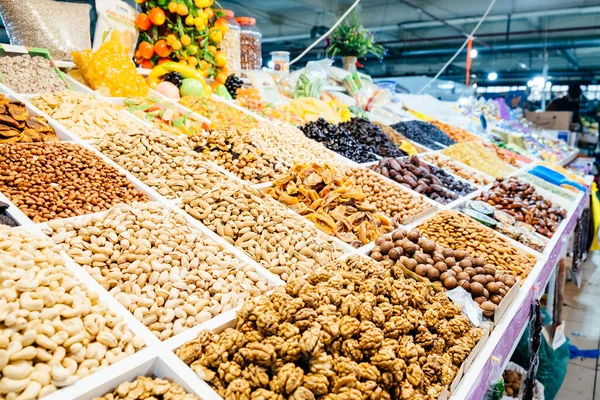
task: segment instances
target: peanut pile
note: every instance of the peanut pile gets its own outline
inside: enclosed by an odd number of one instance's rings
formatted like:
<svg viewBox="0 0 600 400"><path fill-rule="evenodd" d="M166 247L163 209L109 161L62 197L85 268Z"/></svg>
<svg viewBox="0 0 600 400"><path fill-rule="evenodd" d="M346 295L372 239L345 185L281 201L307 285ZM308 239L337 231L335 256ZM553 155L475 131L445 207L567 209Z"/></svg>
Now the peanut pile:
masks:
<svg viewBox="0 0 600 400"><path fill-rule="evenodd" d="M454 379L461 365L481 337L483 331L473 327L457 306L442 293L436 293L429 285L396 275L384 266L362 256L354 255L342 261L336 261L304 278L291 279L284 287L279 287L270 295L245 303L237 317L237 326L216 334L211 331L202 331L196 339L179 348L175 353L226 400L243 399L357 399L437 399Z"/></svg>
<svg viewBox="0 0 600 400"><path fill-rule="evenodd" d="M51 143L9 144L0 145L0 171L4 171L0 177L0 190L22 211L35 222L44 222L55 219L72 217L105 210L118 203L128 203L147 200L147 196L138 190L122 175L114 168L106 164L92 152L76 144L67 142L55 142Z"/></svg>
<svg viewBox="0 0 600 400"><path fill-rule="evenodd" d="M137 124L123 117L119 111L123 108L111 103L100 99L90 94L69 91L52 94L46 93L32 99L31 102L38 108L60 123L82 139L99 139L108 133L126 132Z"/></svg>
<svg viewBox="0 0 600 400"><path fill-rule="evenodd" d="M199 192L212 187L217 183L229 179L222 173L205 161L202 156L193 151L184 137L167 134L156 130L138 129L124 133L107 134L104 139L94 144L102 153L127 170L147 185L153 188L162 195L171 199L179 197L186 191L194 191Z"/></svg>
<svg viewBox="0 0 600 400"><path fill-rule="evenodd" d="M420 196L413 194L384 178L379 174L369 169L361 167L345 167L344 171L346 175L355 179L357 184L366 195L366 200L375 206L377 210L388 216L393 218L393 226L405 223L412 217L432 207Z"/></svg>
<svg viewBox="0 0 600 400"><path fill-rule="evenodd" d="M509 273L516 277L526 278L537 261L534 256L514 247L510 242L502 237L491 229L486 227L458 211L452 210L445 210L416 227L424 236L443 246L456 250L463 250L475 257L483 257L491 264L495 265L497 270Z"/></svg>
<svg viewBox="0 0 600 400"><path fill-rule="evenodd" d="M179 385L165 379L155 378L151 378L142 376L131 382L125 382L119 385L114 391L103 396L94 398L93 400L117 400L121 399L130 400L149 400L154 399L177 400L199 400L197 396L188 393Z"/></svg>
<svg viewBox="0 0 600 400"><path fill-rule="evenodd" d="M138 203L131 206L123 204L112 209L104 216L91 216L75 222L56 221L48 223L49 233L54 241L139 320L159 338L163 340L210 319L214 316L240 305L248 298L265 293L271 286L258 275L255 267L239 262L233 254L220 245L194 231L187 225L185 218L155 203Z"/></svg>
<svg viewBox="0 0 600 400"><path fill-rule="evenodd" d="M203 193L189 192L184 193L182 198L185 211L230 243L238 247L268 270L286 280L306 274L315 268L325 265L340 256L341 252L331 239L318 231L305 220L263 193L256 189L236 184L222 183Z"/></svg>
<svg viewBox="0 0 600 400"><path fill-rule="evenodd" d="M493 182L493 179L473 169L474 170L467 169L457 161L435 153L431 153L421 156L421 159L426 162L448 171L478 186L484 186Z"/></svg>
<svg viewBox="0 0 600 400"><path fill-rule="evenodd" d="M96 293L88 291L86 287L74 278L72 273L65 267L63 258L57 254L51 241L28 233L20 228L8 228L0 225L0 277L3 284L0 290L0 367L2 371L0 382L0 397L8 399L32 399L41 398L63 387L70 385L102 368L121 360L143 347L143 341L129 330L125 322L100 301Z"/></svg>
<svg viewBox="0 0 600 400"><path fill-rule="evenodd" d="M287 171L288 167L283 162L268 154L255 144L252 136L245 130L234 127L223 126L207 133L194 135L190 138L196 151L202 154L202 156L216 163L234 174L243 180L255 184L273 181L276 175Z"/></svg>

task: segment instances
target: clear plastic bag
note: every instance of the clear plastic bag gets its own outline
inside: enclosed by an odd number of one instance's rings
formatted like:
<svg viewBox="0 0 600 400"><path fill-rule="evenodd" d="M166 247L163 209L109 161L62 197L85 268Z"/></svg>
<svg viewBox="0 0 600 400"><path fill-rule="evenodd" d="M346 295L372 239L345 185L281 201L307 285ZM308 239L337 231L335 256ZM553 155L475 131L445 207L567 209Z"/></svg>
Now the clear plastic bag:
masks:
<svg viewBox="0 0 600 400"><path fill-rule="evenodd" d="M108 41L118 42L131 59L134 54L138 36L138 32L134 22L138 13L135 9L125 2L120 0L96 0L96 10L98 14L98 18L95 30L93 49L98 50L102 44Z"/></svg>
<svg viewBox="0 0 600 400"><path fill-rule="evenodd" d="M0 10L11 44L29 47L35 47L47 49L55 60L69 60L71 52L91 48L89 5L60 2L49 0L0 0Z"/></svg>
<svg viewBox="0 0 600 400"><path fill-rule="evenodd" d="M294 98L309 97L316 98L320 97L329 75L329 68L332 64L334 60L326 59L315 61L308 62L304 71L299 77L296 83L294 93Z"/></svg>
<svg viewBox="0 0 600 400"><path fill-rule="evenodd" d="M483 321L483 317L481 309L477 303L473 300L471 294L469 293L461 287L457 287L457 288L450 290L446 293L449 298L456 304L460 307L463 313L468 317L472 324L479 327Z"/></svg>

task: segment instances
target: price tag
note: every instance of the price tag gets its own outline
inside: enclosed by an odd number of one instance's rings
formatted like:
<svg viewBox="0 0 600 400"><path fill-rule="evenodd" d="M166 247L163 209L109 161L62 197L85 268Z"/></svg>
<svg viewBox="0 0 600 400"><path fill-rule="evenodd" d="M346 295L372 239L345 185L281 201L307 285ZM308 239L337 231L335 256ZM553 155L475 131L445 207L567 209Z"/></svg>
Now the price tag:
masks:
<svg viewBox="0 0 600 400"><path fill-rule="evenodd" d="M18 45L2 44L2 47L6 52L11 53L18 53L27 54L28 50L23 46Z"/></svg>
<svg viewBox="0 0 600 400"><path fill-rule="evenodd" d="M555 332L552 343L552 348L555 350L559 348L561 346L566 342L566 337L564 332L565 328L565 325L563 321L556 329Z"/></svg>

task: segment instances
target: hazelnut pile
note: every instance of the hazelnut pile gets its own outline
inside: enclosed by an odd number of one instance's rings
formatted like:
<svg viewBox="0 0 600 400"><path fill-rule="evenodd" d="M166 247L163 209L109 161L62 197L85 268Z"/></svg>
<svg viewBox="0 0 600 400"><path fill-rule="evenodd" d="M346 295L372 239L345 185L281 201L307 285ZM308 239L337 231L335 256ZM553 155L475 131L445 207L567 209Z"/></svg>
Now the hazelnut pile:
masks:
<svg viewBox="0 0 600 400"><path fill-rule="evenodd" d="M442 285L446 289L450 290L460 286L464 288L480 306L485 316L492 316L505 295L516 282L513 276L498 273L493 265L487 263L485 258L481 257L476 258L472 257L464 250L454 250L443 247L424 237L416 229L409 232L401 228L392 233L378 238L370 254L371 258L393 268L406 269L434 283L434 287Z"/></svg>
<svg viewBox="0 0 600 400"><path fill-rule="evenodd" d="M119 203L131 203L135 201L148 201L147 195L137 191L131 182L112 167L106 164L92 152L76 144L67 142L11 144L0 145L0 190L22 211L36 223L55 219L72 217L105 210Z"/></svg>
<svg viewBox="0 0 600 400"><path fill-rule="evenodd" d="M338 260L302 278L294 278L271 294L245 303L237 317L237 326L216 334L211 331L202 331L196 339L179 348L175 353L226 400L241 399L321 399L325 400L348 399L364 400L419 399L437 399L453 381L461 365L482 336L482 329L472 327L457 305L451 302L444 293L437 293L427 284L409 279L361 255L354 255L342 260Z"/></svg>

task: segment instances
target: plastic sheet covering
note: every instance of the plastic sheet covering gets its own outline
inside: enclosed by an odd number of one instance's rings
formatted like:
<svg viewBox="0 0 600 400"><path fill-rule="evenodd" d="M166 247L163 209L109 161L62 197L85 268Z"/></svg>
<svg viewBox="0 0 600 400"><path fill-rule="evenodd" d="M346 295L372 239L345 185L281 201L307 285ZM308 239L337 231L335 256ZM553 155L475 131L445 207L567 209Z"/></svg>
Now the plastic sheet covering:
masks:
<svg viewBox="0 0 600 400"><path fill-rule="evenodd" d="M60 2L49 0L0 0L0 10L11 44L48 49L54 59L69 60L71 52L91 47L90 28L90 20L89 16L90 8L89 4L79 4Z"/></svg>
<svg viewBox="0 0 600 400"><path fill-rule="evenodd" d="M149 89L144 79L137 71L133 62L125 53L119 42L115 41L108 41L101 45L97 51L87 50L72 53L74 62L88 85L94 90L98 90L101 94L116 97L148 96L148 89Z"/></svg>

